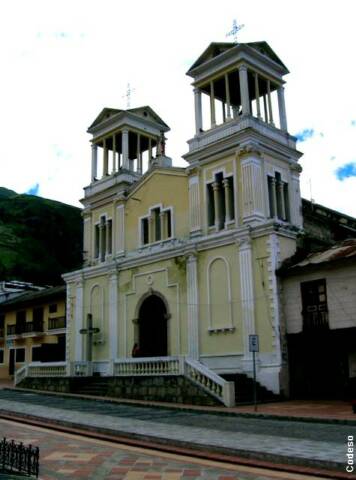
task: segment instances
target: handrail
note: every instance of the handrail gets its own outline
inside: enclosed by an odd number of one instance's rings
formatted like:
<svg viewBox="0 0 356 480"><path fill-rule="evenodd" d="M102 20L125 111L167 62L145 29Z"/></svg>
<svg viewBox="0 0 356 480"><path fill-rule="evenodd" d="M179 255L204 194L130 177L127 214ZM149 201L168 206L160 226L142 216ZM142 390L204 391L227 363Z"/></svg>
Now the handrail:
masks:
<svg viewBox="0 0 356 480"><path fill-rule="evenodd" d="M186 357L185 362L185 376L222 402L225 406L230 407L235 406L235 386L234 382L229 382L224 379L204 365L197 361Z"/></svg>

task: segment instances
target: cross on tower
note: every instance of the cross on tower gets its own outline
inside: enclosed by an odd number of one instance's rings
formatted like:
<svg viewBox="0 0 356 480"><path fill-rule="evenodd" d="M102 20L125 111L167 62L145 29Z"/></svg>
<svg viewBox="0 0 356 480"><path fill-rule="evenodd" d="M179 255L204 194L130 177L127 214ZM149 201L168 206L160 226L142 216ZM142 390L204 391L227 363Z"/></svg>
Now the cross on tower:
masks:
<svg viewBox="0 0 356 480"><path fill-rule="evenodd" d="M87 337L86 339L87 341L87 362L92 361L92 352L93 334L95 333L99 333L100 329L96 327L93 327L93 323L92 314L88 314L87 317L87 328L81 329L80 329L79 333L85 335L86 333Z"/></svg>
<svg viewBox="0 0 356 480"><path fill-rule="evenodd" d="M238 43L237 40L237 35L239 31L243 28L244 28L244 24L238 25L236 19L234 19L233 22L233 26L232 30L228 33L226 35L227 37L232 36L233 36L233 39L234 43Z"/></svg>
<svg viewBox="0 0 356 480"><path fill-rule="evenodd" d="M131 95L135 90L136 89L131 89L130 83L128 83L127 86L126 94L122 96L122 98L126 98L127 102L127 108L130 108L131 99Z"/></svg>

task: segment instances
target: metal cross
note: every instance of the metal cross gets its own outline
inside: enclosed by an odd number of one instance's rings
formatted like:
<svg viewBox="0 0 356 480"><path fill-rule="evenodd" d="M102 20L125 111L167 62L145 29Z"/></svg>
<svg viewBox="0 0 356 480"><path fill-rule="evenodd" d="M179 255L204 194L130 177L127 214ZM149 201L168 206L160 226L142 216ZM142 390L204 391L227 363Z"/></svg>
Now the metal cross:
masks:
<svg viewBox="0 0 356 480"><path fill-rule="evenodd" d="M92 361L92 352L93 334L101 332L100 331L100 329L96 327L93 327L93 323L92 314L88 314L87 317L87 328L81 329L80 329L79 333L82 334L86 334L87 336L87 361Z"/></svg>
<svg viewBox="0 0 356 480"><path fill-rule="evenodd" d="M233 36L233 39L234 43L238 43L237 39L237 35L240 30L245 26L244 24L238 25L236 19L234 19L233 22L233 26L232 30L228 33L226 35L227 37L232 36Z"/></svg>
<svg viewBox="0 0 356 480"><path fill-rule="evenodd" d="M131 95L135 90L136 89L131 89L130 83L128 83L127 86L126 94L122 96L122 98L126 98L127 102L127 108L130 108L131 99Z"/></svg>

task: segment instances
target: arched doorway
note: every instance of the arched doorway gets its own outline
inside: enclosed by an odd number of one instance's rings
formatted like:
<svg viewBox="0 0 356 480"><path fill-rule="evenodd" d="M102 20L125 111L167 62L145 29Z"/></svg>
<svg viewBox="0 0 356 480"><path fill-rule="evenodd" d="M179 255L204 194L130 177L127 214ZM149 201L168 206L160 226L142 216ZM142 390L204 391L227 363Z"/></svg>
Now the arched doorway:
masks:
<svg viewBox="0 0 356 480"><path fill-rule="evenodd" d="M167 337L168 337L167 324L167 309L165 303L158 295L152 294L144 300L140 308L138 321L139 333L138 337L140 352L140 356L144 357L167 356L168 352Z"/></svg>

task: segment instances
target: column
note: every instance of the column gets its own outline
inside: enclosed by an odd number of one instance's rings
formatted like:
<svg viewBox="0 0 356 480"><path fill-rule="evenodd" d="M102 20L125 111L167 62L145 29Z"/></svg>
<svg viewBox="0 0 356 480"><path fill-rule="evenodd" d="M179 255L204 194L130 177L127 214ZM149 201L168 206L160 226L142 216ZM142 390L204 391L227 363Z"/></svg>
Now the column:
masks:
<svg viewBox="0 0 356 480"><path fill-rule="evenodd" d="M110 360L115 361L118 356L118 273L112 273L109 278L109 328L110 336L109 334L110 342Z"/></svg>
<svg viewBox="0 0 356 480"><path fill-rule="evenodd" d="M103 176L109 175L108 174L108 150L106 144L106 139L104 139L103 142Z"/></svg>
<svg viewBox="0 0 356 480"><path fill-rule="evenodd" d="M216 125L215 106L214 86L214 85L213 81L211 81L210 84L210 101L211 119L211 128L215 127Z"/></svg>
<svg viewBox="0 0 356 480"><path fill-rule="evenodd" d="M160 213L160 222L161 236L161 240L167 239L168 237L168 231L167 212L165 211L161 212Z"/></svg>
<svg viewBox="0 0 356 480"><path fill-rule="evenodd" d="M114 134L112 139L113 145L112 162L112 173L115 173L116 171L116 135Z"/></svg>
<svg viewBox="0 0 356 480"><path fill-rule="evenodd" d="M230 94L229 81L228 74L225 74L225 83L226 99L227 117L228 120L231 119L231 107Z"/></svg>
<svg viewBox="0 0 356 480"><path fill-rule="evenodd" d="M277 205L277 200L276 185L276 181L275 177L271 177L272 198L272 215L274 218L278 218Z"/></svg>
<svg viewBox="0 0 356 480"><path fill-rule="evenodd" d="M94 182L97 178L97 145L93 143L92 144L91 146L92 150L92 155L91 174L91 181Z"/></svg>
<svg viewBox="0 0 356 480"><path fill-rule="evenodd" d="M243 326L244 350L244 354L245 360L251 360L252 355L249 351L249 334L255 334L255 307L254 296L253 277L252 254L251 239L246 239L240 244L238 256L239 258L240 273L241 295L242 316Z"/></svg>
<svg viewBox="0 0 356 480"><path fill-rule="evenodd" d="M150 137L148 140L149 147L148 145L148 167L150 167L152 159L152 141Z"/></svg>
<svg viewBox="0 0 356 480"><path fill-rule="evenodd" d="M215 217L214 221L216 229L220 229L222 222L222 218L219 198L219 194L220 186L219 182L213 182L212 185L213 189L214 201L214 205Z"/></svg>
<svg viewBox="0 0 356 480"><path fill-rule="evenodd" d="M266 96L264 93L263 97L264 113L264 120L267 124L269 120L268 117L267 103Z"/></svg>
<svg viewBox="0 0 356 480"><path fill-rule="evenodd" d="M285 131L287 131L287 120L285 102L284 91L284 87L282 86L280 87L279 87L277 91L278 99L279 116L280 120L280 128Z"/></svg>
<svg viewBox="0 0 356 480"><path fill-rule="evenodd" d="M76 286L75 321L75 361L83 361L83 336L78 332L84 327L83 322L83 280L78 281Z"/></svg>
<svg viewBox="0 0 356 480"><path fill-rule="evenodd" d="M255 80L255 88L256 102L257 112L257 116L260 120L261 116L260 103L259 84L259 78L257 73L254 74Z"/></svg>
<svg viewBox="0 0 356 480"><path fill-rule="evenodd" d="M105 222L104 218L101 218L99 226L99 257L101 262L105 261L105 246L104 242L105 226Z"/></svg>
<svg viewBox="0 0 356 480"><path fill-rule="evenodd" d="M155 219L154 215L151 214L148 218L148 231L149 243L153 243L155 240Z"/></svg>
<svg viewBox="0 0 356 480"><path fill-rule="evenodd" d="M201 91L198 87L194 89L195 110L195 119L196 135L200 134L202 130L202 106Z"/></svg>
<svg viewBox="0 0 356 480"><path fill-rule="evenodd" d="M142 162L141 143L141 136L138 132L137 137L137 171L138 173L142 173Z"/></svg>
<svg viewBox="0 0 356 480"><path fill-rule="evenodd" d="M280 202L279 202L281 209L281 219L284 220L286 219L285 198L284 200L284 182L280 181L281 182L277 182L278 194L278 195Z"/></svg>
<svg viewBox="0 0 356 480"><path fill-rule="evenodd" d="M247 68L245 65L241 65L239 68L240 94L242 107L242 111L243 115L251 113L250 108L250 101L249 97L248 80Z"/></svg>
<svg viewBox="0 0 356 480"><path fill-rule="evenodd" d="M228 178L224 178L226 179L223 179L224 192L225 196L225 210L226 214L225 219L225 223L229 223L232 219L232 215L231 208L232 207L231 202L231 190L230 183Z"/></svg>
<svg viewBox="0 0 356 480"><path fill-rule="evenodd" d="M187 257L186 279L187 283L187 302L188 304L187 309L188 331L188 354L190 358L199 359L199 301L198 278L198 274L197 257L196 253L190 253Z"/></svg>
<svg viewBox="0 0 356 480"><path fill-rule="evenodd" d="M267 87L268 103L269 119L269 123L272 125L274 125L273 116L272 104L271 99L271 93L270 84L270 80L267 80Z"/></svg>
<svg viewBox="0 0 356 480"><path fill-rule="evenodd" d="M129 151L129 131L125 129L125 130L122 131L122 167L125 169L129 170L129 157L128 159Z"/></svg>

